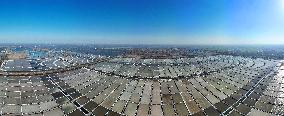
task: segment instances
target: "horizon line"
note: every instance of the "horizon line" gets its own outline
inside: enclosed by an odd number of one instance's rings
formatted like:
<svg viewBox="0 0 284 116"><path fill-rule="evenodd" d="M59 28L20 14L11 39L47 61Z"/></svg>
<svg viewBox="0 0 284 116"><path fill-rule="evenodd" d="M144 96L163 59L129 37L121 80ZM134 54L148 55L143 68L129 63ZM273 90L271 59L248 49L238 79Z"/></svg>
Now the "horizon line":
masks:
<svg viewBox="0 0 284 116"><path fill-rule="evenodd" d="M155 43L140 43L142 44L134 43L59 43L35 43L29 42L31 43L14 42L10 42L8 43L0 43L0 45L13 45L11 44L18 45L26 45L30 44L34 45L38 44L36 45L131 45L138 46L142 45L151 46L182 46L281 46L283 45L284 47L284 43L272 44L270 43L266 44L262 43L256 44L249 43L245 44L167 44L163 43L159 44Z"/></svg>

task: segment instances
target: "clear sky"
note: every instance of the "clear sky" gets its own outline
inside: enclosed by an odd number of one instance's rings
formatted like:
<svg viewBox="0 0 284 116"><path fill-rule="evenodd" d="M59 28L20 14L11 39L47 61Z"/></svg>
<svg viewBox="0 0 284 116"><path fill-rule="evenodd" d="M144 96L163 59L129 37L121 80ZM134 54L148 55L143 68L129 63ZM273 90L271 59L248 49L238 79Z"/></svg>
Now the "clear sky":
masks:
<svg viewBox="0 0 284 116"><path fill-rule="evenodd" d="M15 42L22 43L96 43L110 44L114 43L121 44L284 44L284 0L0 0L0 43L11 43Z"/></svg>

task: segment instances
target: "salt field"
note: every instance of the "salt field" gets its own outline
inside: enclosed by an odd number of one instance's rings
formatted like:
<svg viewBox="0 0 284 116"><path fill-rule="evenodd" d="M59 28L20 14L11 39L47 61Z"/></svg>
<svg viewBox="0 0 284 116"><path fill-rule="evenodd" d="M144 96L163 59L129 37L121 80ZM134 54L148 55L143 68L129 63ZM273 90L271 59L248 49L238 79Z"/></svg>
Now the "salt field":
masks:
<svg viewBox="0 0 284 116"><path fill-rule="evenodd" d="M157 116L163 115L168 116L178 115L181 116L188 115L199 116L206 115L211 116L226 115L230 116L243 115L284 115L283 108L283 96L282 81L284 65L282 60L278 60L226 55L219 55L173 58L146 58L118 56L119 57L108 57L89 54L82 54L75 52L53 51L46 56L40 59L36 58L32 59L29 54L25 59L16 54L10 59L4 60L1 66L0 87L1 91L0 98L0 111L1 115L24 115L81 116L124 115L131 116L135 115L140 116L144 116L148 115Z"/></svg>

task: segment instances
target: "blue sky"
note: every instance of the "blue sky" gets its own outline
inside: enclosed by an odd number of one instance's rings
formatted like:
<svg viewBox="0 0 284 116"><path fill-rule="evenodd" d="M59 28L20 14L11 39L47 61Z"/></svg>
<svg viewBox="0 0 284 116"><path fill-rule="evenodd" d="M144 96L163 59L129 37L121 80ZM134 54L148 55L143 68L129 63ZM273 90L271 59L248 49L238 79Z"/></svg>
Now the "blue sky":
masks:
<svg viewBox="0 0 284 116"><path fill-rule="evenodd" d="M2 43L79 43L97 43L110 44L114 43L121 44L284 44L284 4L283 0L0 0L0 39Z"/></svg>

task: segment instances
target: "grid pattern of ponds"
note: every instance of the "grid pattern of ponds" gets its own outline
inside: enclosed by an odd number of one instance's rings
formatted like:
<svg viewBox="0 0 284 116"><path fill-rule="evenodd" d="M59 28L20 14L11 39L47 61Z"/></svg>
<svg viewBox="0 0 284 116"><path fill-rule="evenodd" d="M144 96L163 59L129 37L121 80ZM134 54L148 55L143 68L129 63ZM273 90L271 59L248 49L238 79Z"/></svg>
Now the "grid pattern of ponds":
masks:
<svg viewBox="0 0 284 116"><path fill-rule="evenodd" d="M280 62L258 59L253 59L238 57L216 56L203 59L199 61L190 59L174 60L162 60L159 63L155 62L141 64L141 60L133 59L127 62L115 61L111 61L97 64L89 69L81 69L68 72L40 77L0 77L1 91L0 97L1 103L1 115L48 115L59 116L63 115L78 116L92 115L99 116L106 115L113 116L118 115L141 116L145 116L149 115L158 116L162 115L169 116L177 115L181 116L188 115L208 115L212 116L225 115L283 115L283 91L282 87L284 74L282 70L282 65L275 66ZM157 69L150 68L157 66ZM135 64L130 63L135 60ZM163 74L167 76L160 76Z"/></svg>

